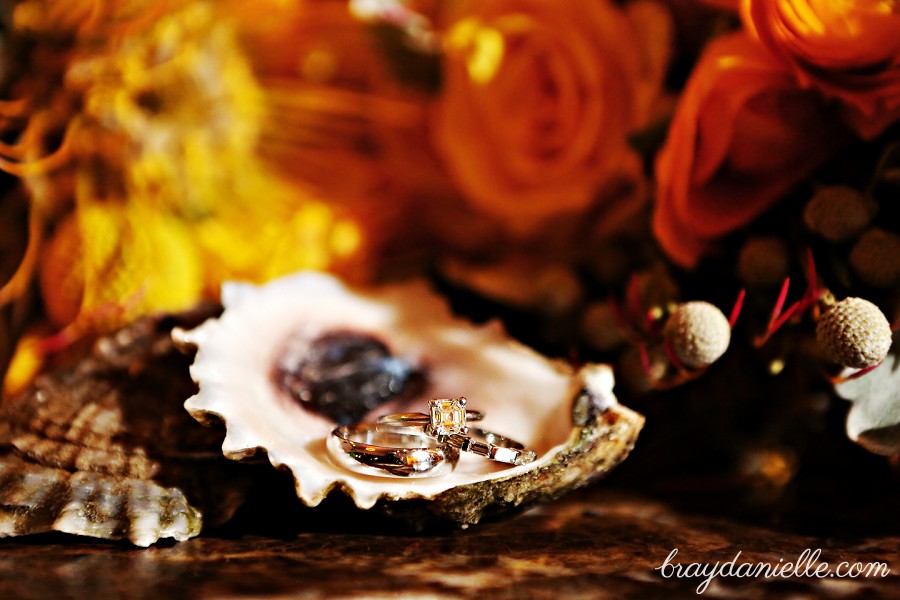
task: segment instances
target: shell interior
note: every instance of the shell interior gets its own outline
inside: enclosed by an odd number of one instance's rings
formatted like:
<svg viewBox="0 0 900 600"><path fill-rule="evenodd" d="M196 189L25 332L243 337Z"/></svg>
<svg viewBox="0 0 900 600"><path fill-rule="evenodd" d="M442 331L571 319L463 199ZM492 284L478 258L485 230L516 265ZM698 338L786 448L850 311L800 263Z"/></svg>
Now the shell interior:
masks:
<svg viewBox="0 0 900 600"><path fill-rule="evenodd" d="M555 464L560 454L569 451L580 432L572 426L573 401L587 389L599 405L614 406L611 372L606 367L589 366L577 372L565 363L551 360L509 339L499 324L475 326L452 315L446 303L421 282L397 284L367 291L353 291L332 277L318 273L301 273L259 286L232 282L223 287L224 314L180 335L181 341L196 345L197 353L191 371L200 391L185 403L187 410L201 421L217 416L228 427L222 450L229 458L242 459L263 449L274 466L291 470L299 497L306 505L315 506L334 489L343 489L360 508L370 508L380 499L431 499L451 489L483 482L505 480ZM400 357L424 374L425 383L419 394L396 397L365 414L366 421L391 412L426 411L427 398L466 396L470 408L486 412L482 427L524 443L539 455L535 462L511 468L465 452L454 472L445 476L419 479L376 477L358 474L336 465L326 452L326 440L336 422L304 406L278 382L277 371L287 349L296 346L296 339L315 339L336 331L357 333L381 341L394 357ZM572 472L569 476L586 482L592 474ZM634 437L642 421L637 415L633 432ZM626 454L633 438L622 443Z"/></svg>

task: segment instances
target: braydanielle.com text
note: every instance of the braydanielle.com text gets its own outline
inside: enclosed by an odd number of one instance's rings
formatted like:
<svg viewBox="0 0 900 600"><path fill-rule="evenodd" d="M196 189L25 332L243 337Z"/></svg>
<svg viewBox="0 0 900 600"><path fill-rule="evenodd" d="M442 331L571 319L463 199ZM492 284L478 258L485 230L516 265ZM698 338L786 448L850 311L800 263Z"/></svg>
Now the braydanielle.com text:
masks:
<svg viewBox="0 0 900 600"><path fill-rule="evenodd" d="M714 563L678 563L672 562L679 550L675 547L669 554L661 565L655 569L665 578L704 578L695 590L699 594L704 593L712 580L718 576L744 578L782 578L801 577L834 578L886 577L892 572L886 563L876 562L863 563L859 562L842 561L834 567L828 562L820 560L822 549L805 549L796 560L786 562L782 557L777 563L761 562L739 562L742 552L738 551L732 560L724 562L718 561Z"/></svg>

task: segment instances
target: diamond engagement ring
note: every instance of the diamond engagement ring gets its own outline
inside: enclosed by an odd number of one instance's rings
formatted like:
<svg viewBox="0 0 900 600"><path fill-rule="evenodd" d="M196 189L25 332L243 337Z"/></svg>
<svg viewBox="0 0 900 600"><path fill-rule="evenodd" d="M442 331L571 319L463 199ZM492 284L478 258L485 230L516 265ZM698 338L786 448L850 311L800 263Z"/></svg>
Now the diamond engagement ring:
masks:
<svg viewBox="0 0 900 600"><path fill-rule="evenodd" d="M466 410L466 398L454 398L452 399L433 399L429 400L430 416L423 413L406 413L387 415L378 418L377 427L407 432L422 433L462 451L469 452L500 462L515 465L527 464L535 460L536 453L525 448L523 444L511 439L480 428L468 427L466 421L477 421L484 418L484 414L479 411Z"/></svg>
<svg viewBox="0 0 900 600"><path fill-rule="evenodd" d="M382 416L377 419L379 425L401 426L436 437L442 441L446 436L467 433L467 421L480 421L485 417L482 411L466 410L466 398L460 397L449 399L433 399L429 400L430 415L419 412L402 413Z"/></svg>
<svg viewBox="0 0 900 600"><path fill-rule="evenodd" d="M329 436L326 443L329 453L336 462L349 470L368 475L416 478L441 476L451 472L458 462L460 449L452 444L443 442L434 437L419 433L412 433L373 424L359 424L335 428Z"/></svg>

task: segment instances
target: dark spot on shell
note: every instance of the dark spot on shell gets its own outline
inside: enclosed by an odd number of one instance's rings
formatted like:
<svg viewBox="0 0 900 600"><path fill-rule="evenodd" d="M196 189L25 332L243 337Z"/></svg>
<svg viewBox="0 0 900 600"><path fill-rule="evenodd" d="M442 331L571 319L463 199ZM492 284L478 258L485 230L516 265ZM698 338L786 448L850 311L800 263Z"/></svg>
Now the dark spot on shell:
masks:
<svg viewBox="0 0 900 600"><path fill-rule="evenodd" d="M305 407L329 418L340 426L358 422L369 412L387 401L403 396L416 395L424 389L425 371L403 358L393 356L386 344L370 334L340 330L327 332L310 339L291 341L276 371L276 381Z"/></svg>
<svg viewBox="0 0 900 600"><path fill-rule="evenodd" d="M573 423L578 426L584 426L596 419L598 415L604 415L609 414L610 403L609 398L595 394L585 388L575 399L572 411Z"/></svg>
<svg viewBox="0 0 900 600"><path fill-rule="evenodd" d="M93 501L88 501L83 504L82 511L85 519L92 523L104 523L109 517L99 504Z"/></svg>

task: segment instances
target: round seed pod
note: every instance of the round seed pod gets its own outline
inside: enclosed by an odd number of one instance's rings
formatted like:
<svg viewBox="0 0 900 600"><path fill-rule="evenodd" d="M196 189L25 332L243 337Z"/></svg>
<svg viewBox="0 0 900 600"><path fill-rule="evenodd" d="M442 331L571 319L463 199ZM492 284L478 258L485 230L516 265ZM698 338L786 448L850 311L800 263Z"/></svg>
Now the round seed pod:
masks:
<svg viewBox="0 0 900 600"><path fill-rule="evenodd" d="M685 367L698 369L709 366L724 354L730 342L731 328L724 314L716 307L706 302L694 301L679 305L667 321L664 331L664 335L676 357Z"/></svg>
<svg viewBox="0 0 900 600"><path fill-rule="evenodd" d="M665 354L660 346L656 345L647 349L647 365L645 365L639 349L635 347L630 347L623 351L617 362L616 371L617 386L620 381L626 390L632 393L639 394L647 393L653 389L654 383L663 380L670 368L670 364Z"/></svg>
<svg viewBox="0 0 900 600"><path fill-rule="evenodd" d="M881 181L894 185L900 185L900 168L896 167L890 168L884 170L881 175Z"/></svg>
<svg viewBox="0 0 900 600"><path fill-rule="evenodd" d="M817 191L807 204L804 211L804 220L808 228L831 242L840 242L848 240L860 234L869 224L877 209L877 205L859 191L846 186L824 187Z"/></svg>
<svg viewBox="0 0 900 600"><path fill-rule="evenodd" d="M572 312L581 301L584 295L584 288L574 270L566 266L555 264L542 269L537 275L534 283L536 298L541 311L548 316L558 316Z"/></svg>
<svg viewBox="0 0 900 600"><path fill-rule="evenodd" d="M890 288L900 285L900 235L878 228L872 228L862 235L852 249L849 257L851 266L858 277L869 286L880 288Z"/></svg>
<svg viewBox="0 0 900 600"><path fill-rule="evenodd" d="M891 345L892 332L888 320L877 306L865 299L852 297L834 304L823 316L818 323L816 334L818 344L828 358L835 363L854 368L864 368L878 364L886 357Z"/></svg>
<svg viewBox="0 0 900 600"><path fill-rule="evenodd" d="M634 282L629 284L637 287L641 308L645 310L656 308L663 308L676 301L680 293L678 285L672 278L665 269L657 265L648 269L640 271L634 275Z"/></svg>
<svg viewBox="0 0 900 600"><path fill-rule="evenodd" d="M747 241L741 249L738 260L738 276L745 285L767 288L779 285L789 273L789 253L787 245L781 239L773 237L757 237Z"/></svg>
<svg viewBox="0 0 900 600"><path fill-rule="evenodd" d="M609 302L594 302L587 306L581 316L580 323L580 329L583 339L592 347L600 351L610 351L622 344L624 340L616 315L615 311Z"/></svg>

